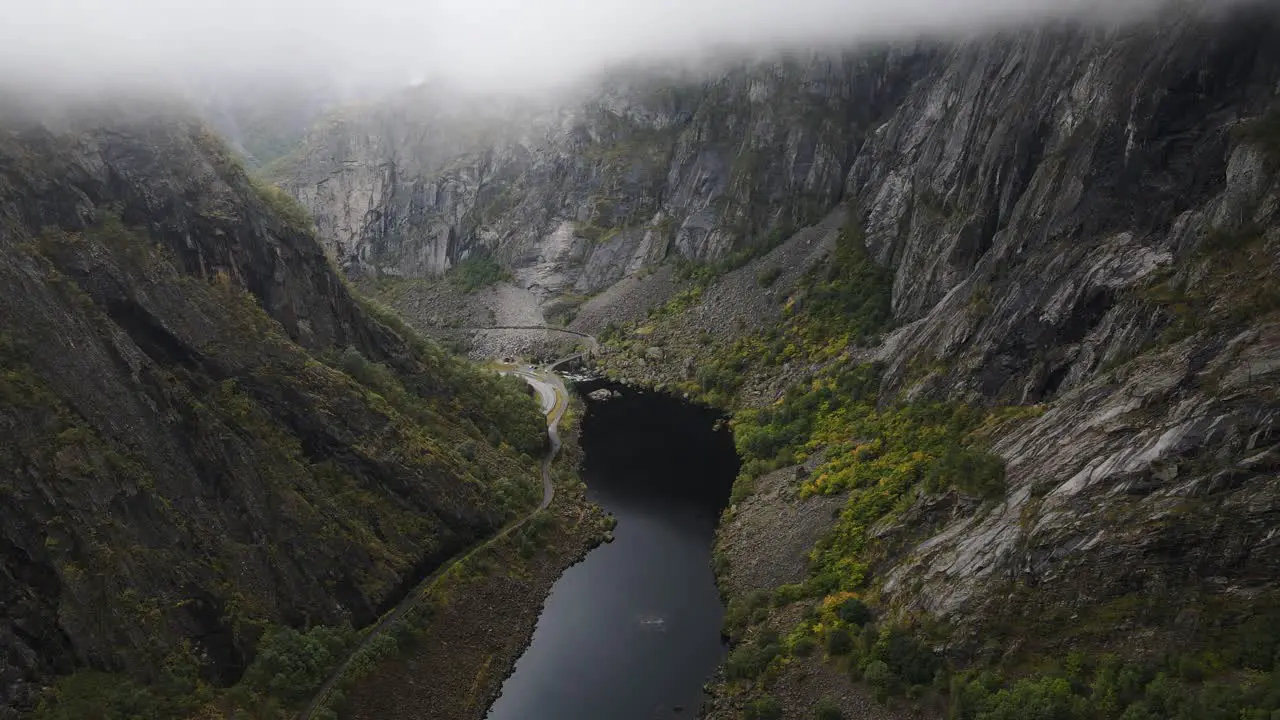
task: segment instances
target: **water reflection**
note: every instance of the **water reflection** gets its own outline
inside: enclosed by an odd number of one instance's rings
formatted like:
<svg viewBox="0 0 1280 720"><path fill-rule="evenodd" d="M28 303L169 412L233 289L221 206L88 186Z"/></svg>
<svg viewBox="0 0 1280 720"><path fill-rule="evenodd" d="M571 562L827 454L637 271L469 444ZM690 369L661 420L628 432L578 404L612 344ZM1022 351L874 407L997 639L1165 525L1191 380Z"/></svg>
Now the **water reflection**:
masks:
<svg viewBox="0 0 1280 720"><path fill-rule="evenodd" d="M584 473L590 498L618 517L614 543L597 548L583 562L567 571L553 587L529 649L520 659L488 716L489 720L640 720L695 716L702 686L724 653L719 633L723 611L709 564L715 525L739 465L728 432L712 430L718 414L659 394L624 392L623 397L592 404L583 425ZM595 382L582 388L584 394L603 385Z"/></svg>

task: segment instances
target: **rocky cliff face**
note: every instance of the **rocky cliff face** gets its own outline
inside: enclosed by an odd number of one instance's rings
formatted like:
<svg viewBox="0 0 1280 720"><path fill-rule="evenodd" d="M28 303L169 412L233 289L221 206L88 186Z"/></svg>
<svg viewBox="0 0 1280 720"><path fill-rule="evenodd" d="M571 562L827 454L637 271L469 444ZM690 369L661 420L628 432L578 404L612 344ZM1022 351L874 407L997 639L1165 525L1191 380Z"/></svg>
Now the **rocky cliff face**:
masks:
<svg viewBox="0 0 1280 720"><path fill-rule="evenodd" d="M119 111L68 112L47 123L7 115L0 136L0 423L5 439L0 461L0 714L31 707L41 683L80 668L123 672L144 681L189 664L210 681L225 684L240 676L266 626L365 623L394 601L416 577L538 498L536 468L510 448L536 453L544 437L537 407L520 389L482 375L380 320L349 293L290 204L271 190L253 185L218 141L198 124L148 107L145 120Z"/></svg>
<svg viewBox="0 0 1280 720"><path fill-rule="evenodd" d="M1005 489L992 501L962 491L910 493L896 511L855 517L862 492L854 488L842 521L804 508L819 501L795 498L809 477L840 470L824 462L759 478L756 494L727 516L723 543L731 598L798 580L792 559L808 550L812 537L791 548L775 518L800 516L847 534L851 516L867 523L869 577L857 591L881 604L887 618L943 618L951 628L943 644L956 662L1020 661L1100 648L1147 656L1216 647L1231 658L1238 626L1270 613L1276 598L1277 446L1277 268L1280 262L1277 106L1280 58L1272 41L1280 27L1275 10L1257 7L1227 17L1177 13L1156 25L1109 32L1056 29L968 43L932 54L899 104L858 148L845 183L848 221L839 213L613 339L603 365L616 375L704 394L722 380L694 372L732 358L733 402L762 407L834 366L877 366L882 407L936 402L1035 407L1028 419L987 429L992 450L1005 464ZM816 298L804 268L822 267L842 232L859 240L876 264L894 274L887 298L896 330L810 353L802 322ZM807 714L819 687L792 697ZM715 337L746 338L736 347Z"/></svg>
<svg viewBox="0 0 1280 720"><path fill-rule="evenodd" d="M888 575L884 590L892 595L913 587L908 603L943 615L980 611L987 601L1010 613L1017 604L995 599L994 587L1036 587L1033 614L1061 603L1087 605L1137 592L1203 598L1222 592L1256 598L1272 592L1278 554L1270 539L1276 516L1275 396L1277 220L1274 129L1280 60L1272 42L1279 26L1274 12L1258 10L1217 22L1183 16L1146 31L1098 34L1048 32L1016 41L985 43L957 50L864 149L850 178L850 194L872 255L895 270L893 314L907 325L867 355L889 367L884 391L1021 404L1048 403L1046 414L998 440L994 448L1007 462L1010 495L992 512L947 522Z"/></svg>
<svg viewBox="0 0 1280 720"><path fill-rule="evenodd" d="M825 426L794 430L818 405L786 402L763 433L787 431L799 456L830 443L833 457L756 479L759 491L727 515L723 542L731 599L808 577L805 592L856 591L887 621L943 620L951 632L936 642L958 666L1038 663L1073 649L1151 657L1195 649L1224 653L1229 667L1272 670L1275 638L1250 629L1276 605L1277 415L1280 117L1280 17L1273 6L1181 3L1153 22L1119 28L1056 26L960 43L797 58L691 79L617 83L599 97L502 128L497 142L471 136L461 152L430 141L372 147L369 121L314 133L283 182L321 217L321 233L350 264L397 274L432 274L483 248L516 270L516 282L555 294L603 292L585 304L572 328L606 334L602 366L616 376L675 388L738 407L770 408L787 393L847 402L858 381L822 397L822 378L873 367L879 390L860 412L910 425L930 407L981 407L991 415L963 441L987 447L1005 465L999 493L960 490L967 478L921 444L871 486L839 486L840 516L797 497L876 462L884 447L868 436L830 437L847 417L824 416ZM818 565L843 543L864 548L843 558L846 577L796 572L796 556ZM683 281L669 270L635 272L674 255L705 264ZM907 489L872 511L862 500L899 479ZM1234 644L1243 626L1264 647L1252 661ZM823 527L779 535L778 518L800 517ZM783 609L773 630L792 632L798 612ZM805 690L790 710L808 717L815 693ZM779 687L806 662L794 657ZM1156 702L1151 717L1177 714Z"/></svg>
<svg viewBox="0 0 1280 720"><path fill-rule="evenodd" d="M271 168L270 175L315 214L320 234L346 266L399 275L437 275L473 253L491 253L516 270L519 283L557 293L595 293L645 266L675 255L699 261L718 261L737 251L775 244L795 229L818 219L843 196L847 176L865 133L884 119L931 57L930 53L893 52L872 56L811 56L735 69L710 79L618 77L587 100L537 106L488 103L422 87L389 103L348 111L320 124L300 150Z"/></svg>

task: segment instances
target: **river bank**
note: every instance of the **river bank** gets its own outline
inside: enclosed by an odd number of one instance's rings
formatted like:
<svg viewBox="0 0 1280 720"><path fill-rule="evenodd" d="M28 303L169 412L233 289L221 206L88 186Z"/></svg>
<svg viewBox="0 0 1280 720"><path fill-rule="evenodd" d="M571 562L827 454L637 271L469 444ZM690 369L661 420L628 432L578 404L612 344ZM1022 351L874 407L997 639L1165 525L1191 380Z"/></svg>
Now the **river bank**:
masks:
<svg viewBox="0 0 1280 720"><path fill-rule="evenodd" d="M341 717L356 720L478 720L484 716L517 659L528 645L547 594L559 576L603 541L605 516L586 499L585 487L577 475L582 456L576 423L567 416L560 426L562 447L552 468L556 498L545 513L523 533L514 534L468 562L466 568L448 578L431 591L431 615L423 622L420 642L386 660L364 676L338 705ZM580 416L581 406L576 403L570 414Z"/></svg>

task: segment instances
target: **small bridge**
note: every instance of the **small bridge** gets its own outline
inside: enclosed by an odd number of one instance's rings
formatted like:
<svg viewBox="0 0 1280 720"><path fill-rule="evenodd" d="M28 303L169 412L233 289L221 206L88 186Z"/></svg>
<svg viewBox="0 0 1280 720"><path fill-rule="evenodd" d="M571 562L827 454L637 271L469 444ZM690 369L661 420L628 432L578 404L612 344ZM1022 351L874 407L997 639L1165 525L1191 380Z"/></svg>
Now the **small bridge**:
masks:
<svg viewBox="0 0 1280 720"><path fill-rule="evenodd" d="M569 334L594 341L596 339L589 334L560 327L532 325L530 326L499 326L477 327L464 327L456 329L466 331L512 330L542 331Z"/></svg>

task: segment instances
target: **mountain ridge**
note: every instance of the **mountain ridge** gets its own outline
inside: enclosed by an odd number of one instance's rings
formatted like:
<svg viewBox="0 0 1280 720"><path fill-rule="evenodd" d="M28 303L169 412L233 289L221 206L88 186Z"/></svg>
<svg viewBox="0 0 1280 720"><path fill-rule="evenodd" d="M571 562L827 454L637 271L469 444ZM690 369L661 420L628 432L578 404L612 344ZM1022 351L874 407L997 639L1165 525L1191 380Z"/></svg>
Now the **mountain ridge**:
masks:
<svg viewBox="0 0 1280 720"><path fill-rule="evenodd" d="M116 672L150 683L188 663L203 682L225 685L239 678L268 626L369 623L418 577L538 498L536 467L519 453L535 453L546 439L541 416L522 386L487 376L412 336L391 315L352 296L285 197L252 183L217 139L199 123L149 108L128 115L76 110L70 123L13 122L0 139L0 207L4 384L0 412L7 433L0 540L4 562L2 707L33 709L40 684L77 668Z"/></svg>

